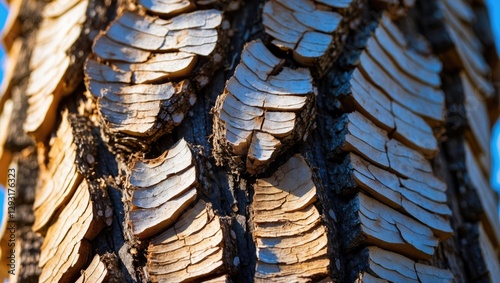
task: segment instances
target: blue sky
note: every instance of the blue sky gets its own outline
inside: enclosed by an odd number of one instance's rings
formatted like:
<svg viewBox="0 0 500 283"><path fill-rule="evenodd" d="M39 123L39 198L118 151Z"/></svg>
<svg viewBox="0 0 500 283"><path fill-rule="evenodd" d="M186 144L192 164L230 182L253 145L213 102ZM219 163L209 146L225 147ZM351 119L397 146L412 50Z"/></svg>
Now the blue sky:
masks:
<svg viewBox="0 0 500 283"><path fill-rule="evenodd" d="M0 0L0 30L2 30L4 25L5 20L7 15L7 10L3 0ZM2 45L0 45L0 69L0 83L4 75L3 74L4 58L5 52Z"/></svg>
<svg viewBox="0 0 500 283"><path fill-rule="evenodd" d="M497 47L497 51L500 55L500 1L498 0L486 0L486 2L489 8L490 16L492 23L492 27L493 31L496 36Z"/></svg>
<svg viewBox="0 0 500 283"><path fill-rule="evenodd" d="M0 0L0 30L3 29L3 28L7 13L7 10L3 1L4 0ZM4 201L5 189L1 184L0 187L0 228L1 226L1 222L3 218L3 207ZM1 43L0 46L0 83L3 77L4 62L4 58L5 52Z"/></svg>
<svg viewBox="0 0 500 283"><path fill-rule="evenodd" d="M0 30L3 29L3 28L7 13L7 10L3 1L4 0L0 0ZM0 45L0 83L2 80L3 76L4 62L4 58L5 52L1 43ZM0 222L2 221L3 217L3 211L4 197L5 191L4 187L0 185Z"/></svg>

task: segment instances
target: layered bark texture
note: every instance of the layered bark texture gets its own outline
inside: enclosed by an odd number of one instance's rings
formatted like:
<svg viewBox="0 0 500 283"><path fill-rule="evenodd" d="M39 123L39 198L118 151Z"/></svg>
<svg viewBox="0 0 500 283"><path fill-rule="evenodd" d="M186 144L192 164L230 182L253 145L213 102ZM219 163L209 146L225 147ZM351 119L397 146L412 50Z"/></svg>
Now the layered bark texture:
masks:
<svg viewBox="0 0 500 283"><path fill-rule="evenodd" d="M64 112L62 116L62 120L54 138L50 141L50 148L48 154L48 164L42 168L41 174L48 176L43 178L45 181L37 192L34 204L35 222L33 227L34 231L46 230L48 224L58 209L64 207L69 201L84 177L76 169L76 147L71 123L68 119L68 112Z"/></svg>
<svg viewBox="0 0 500 283"><path fill-rule="evenodd" d="M234 76L228 81L224 93L218 97L214 111L214 153L220 166L228 162L235 171L241 171L245 169L250 173L262 173L277 156L295 143L299 142L305 138L314 118L314 101L316 93L309 70L301 68L295 70L281 66L284 62L275 56L259 41L252 41L246 45L242 53L242 61L236 68Z"/></svg>
<svg viewBox="0 0 500 283"><path fill-rule="evenodd" d="M353 261L349 267L353 270L364 270L362 274L357 274L358 278L362 278L362 282L453 282L453 274L448 270L439 269L431 266L419 263L398 254L381 249L377 247L367 247L360 251L357 256L357 260Z"/></svg>
<svg viewBox="0 0 500 283"><path fill-rule="evenodd" d="M93 282L97 283L106 282L110 282L114 283L123 282L123 277L119 270L118 266L118 262L116 256L108 253L101 256L95 255L88 267L83 271L81 271L81 275L75 283L89 283Z"/></svg>
<svg viewBox="0 0 500 283"><path fill-rule="evenodd" d="M138 12L124 12L114 21L95 39L92 50L96 57L88 59L85 66L87 87L92 95L97 99L97 106L102 120L111 134L118 135L118 139L124 135L129 136L143 147L163 134L171 132L173 128L181 123L188 110L196 101L194 82L186 79L192 73L200 56L211 56L210 60L220 63L222 56L214 51L219 41L218 31L222 22L222 13L214 9L185 13L165 20L154 16L144 15ZM163 5L164 11L170 14L169 5ZM128 138L116 142L132 141Z"/></svg>
<svg viewBox="0 0 500 283"><path fill-rule="evenodd" d="M483 1L469 0L110 0L12 0L2 39L9 57L0 91L0 182L15 209L4 210L4 227L15 225L15 252L11 252L9 229L0 236L0 279L9 276L10 282L209 282L213 283L248 282L495 282L499 280L500 219L497 212L498 196L488 183L491 172L489 142L492 121L497 118L498 99L491 79L497 61ZM15 256L15 274L9 270L9 254Z"/></svg>
<svg viewBox="0 0 500 283"><path fill-rule="evenodd" d="M293 58L299 63L305 66L312 67L317 74L322 75L333 63L336 58L340 53L342 41L341 37L347 33L350 25L357 20L359 9L363 1L352 0L342 1L301 0L297 1L272 0L266 2L263 12L263 23L265 27L265 32L273 38L272 43L283 50L289 50L293 52Z"/></svg>
<svg viewBox="0 0 500 283"><path fill-rule="evenodd" d="M199 279L205 277L214 277L214 275L228 272L229 263L225 263L225 259L228 255L230 247L230 241L228 247L224 239L228 237L227 223L223 221L220 217L214 214L214 212L204 201L200 200L196 205L185 213L174 226L152 239L148 248L147 269L152 282L183 282L190 281L207 282L220 281L224 282L226 276L216 278L206 281Z"/></svg>
<svg viewBox="0 0 500 283"><path fill-rule="evenodd" d="M153 160L145 160L136 162L131 170L130 183L130 189L132 208L129 213L129 219L131 228L134 235L142 238L150 236L171 225L176 221L180 213L196 199L196 171L192 154L185 140L181 140L172 148Z"/></svg>
<svg viewBox="0 0 500 283"><path fill-rule="evenodd" d="M27 117L24 123L24 130L35 135L42 141L51 131L55 122L57 109L62 98L75 90L81 80L81 67L86 56L89 52L88 47L95 33L92 25L101 23L98 17L106 12L105 2L75 1L60 0L51 2L44 7L40 15L42 19L37 30L29 63L30 76L26 92L28 99Z"/></svg>
<svg viewBox="0 0 500 283"><path fill-rule="evenodd" d="M327 255L328 240L325 227L321 222L321 216L314 205L316 198L316 188L312 178L312 171L302 156L296 154L277 170L271 177L257 180L254 186L254 201L252 207L254 227L254 240L256 244L257 260L255 282L309 282L312 278L321 279L328 275L328 269L329 261Z"/></svg>
<svg viewBox="0 0 500 283"><path fill-rule="evenodd" d="M87 183L83 181L75 192L74 196L61 212L58 219L49 229L42 245L41 250L39 265L43 270L39 278L40 282L48 282L69 280L83 268L88 259L91 247L88 241L93 239L99 231L99 222L97 218L97 212L93 210L93 206L91 201ZM73 214L79 215L79 217L72 217Z"/></svg>
<svg viewBox="0 0 500 283"><path fill-rule="evenodd" d="M491 35L489 28L482 28L483 32L477 32L484 15L479 8L466 1L448 1L442 0L419 5L419 12L422 16L424 32L444 64L442 76L444 80L443 88L446 94L447 114L447 129L449 137L445 145L446 153L451 163L450 174L456 187L453 191L457 195L460 209L454 216L458 224L463 227L460 234L461 242L466 257L478 259L465 262L464 266L470 274L470 280L496 282L499 236L498 230L499 224L497 209L499 195L490 187L489 180L491 172L490 162L491 156L489 147L490 129L498 112L491 106L499 104L493 84L490 78L496 75L491 72L498 57L494 56L487 61L483 54L485 50L492 46L488 39ZM437 7L442 12L438 15L424 15L428 11ZM492 257L488 254L492 251L496 255ZM437 33L443 34L437 37Z"/></svg>

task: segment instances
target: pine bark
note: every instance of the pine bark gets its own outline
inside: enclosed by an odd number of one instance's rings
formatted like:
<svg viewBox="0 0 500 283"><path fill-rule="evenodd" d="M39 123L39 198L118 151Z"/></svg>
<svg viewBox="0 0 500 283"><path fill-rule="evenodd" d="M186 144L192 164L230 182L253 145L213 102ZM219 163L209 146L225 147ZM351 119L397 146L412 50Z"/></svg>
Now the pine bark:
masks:
<svg viewBox="0 0 500 283"><path fill-rule="evenodd" d="M497 93L491 80L498 61L483 1L420 0L288 1L273 0L167 1L125 1L121 0L55 1L14 0L9 3L14 12L3 38L14 73L6 78L0 99L0 110L9 127L1 129L0 169L16 168L17 269L10 282L472 282L496 282L499 268L500 223L497 213L498 198L487 182L490 173L488 140L492 123L497 117ZM58 19L72 12L75 29ZM66 37L58 38L57 32L67 32ZM0 182L8 183L0 171Z"/></svg>

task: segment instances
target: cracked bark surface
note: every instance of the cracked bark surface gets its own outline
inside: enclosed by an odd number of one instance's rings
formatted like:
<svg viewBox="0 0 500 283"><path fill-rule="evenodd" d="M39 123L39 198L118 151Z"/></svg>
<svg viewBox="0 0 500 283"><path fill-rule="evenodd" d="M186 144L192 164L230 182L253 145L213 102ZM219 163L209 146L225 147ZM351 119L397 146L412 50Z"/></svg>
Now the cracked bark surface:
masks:
<svg viewBox="0 0 500 283"><path fill-rule="evenodd" d="M111 135L115 135L119 144L121 137L131 136L132 140L125 138L121 142L130 142L132 147L134 142L145 148L160 136L171 132L173 128L181 123L188 110L196 101L194 82L186 79L197 65L200 56L210 56L209 60L220 63L222 59L215 49L222 40L219 37L222 13L214 9L196 11L179 15L166 20L134 12L124 12L103 32L96 37L92 49L96 57L88 59L85 66L87 88L97 100L99 112Z"/></svg>
<svg viewBox="0 0 500 283"><path fill-rule="evenodd" d="M325 226L321 222L321 216L314 206L316 199L316 188L314 183L311 169L302 156L295 155L279 168L271 177L263 179L257 179L254 188L254 195L252 208L254 228L254 240L256 244L257 260L255 282L287 282L291 281L300 282L309 282L316 279L322 279L328 275L328 269L329 261L327 256L328 240Z"/></svg>
<svg viewBox="0 0 500 283"><path fill-rule="evenodd" d="M485 8L478 2L439 0L420 1L350 0L239 1L231 0L49 1L11 0L12 14L3 39L11 59L1 93L0 164L3 169L16 166L18 172L19 274L10 278L12 282L461 282L495 282L498 268L499 220L494 213L498 199L487 183L490 172L487 144L494 105L490 74L491 47L482 15ZM6 185L5 177L0 174L0 183Z"/></svg>
<svg viewBox="0 0 500 283"><path fill-rule="evenodd" d="M175 223L182 211L195 201L197 195L196 188L196 169L191 151L185 140L181 140L170 149L157 158L150 160L142 160L135 163L131 169L129 193L131 197L130 201L132 206L128 213L128 219L132 230L132 234L140 238L145 238L154 235Z"/></svg>
<svg viewBox="0 0 500 283"><path fill-rule="evenodd" d="M227 83L224 93L218 97L214 110L214 154L219 166L228 163L233 171L246 171L252 174L262 173L278 155L306 137L314 117L314 101L316 94L310 73L307 69L301 68L295 70L281 66L284 62L275 56L259 41L252 41L246 45L242 53L242 61L236 68L234 76Z"/></svg>

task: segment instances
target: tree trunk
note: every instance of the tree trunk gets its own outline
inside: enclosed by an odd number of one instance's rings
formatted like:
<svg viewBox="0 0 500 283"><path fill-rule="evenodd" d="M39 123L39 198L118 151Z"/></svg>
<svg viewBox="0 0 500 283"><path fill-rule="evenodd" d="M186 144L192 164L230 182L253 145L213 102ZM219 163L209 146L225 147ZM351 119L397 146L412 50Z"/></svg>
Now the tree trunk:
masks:
<svg viewBox="0 0 500 283"><path fill-rule="evenodd" d="M12 0L3 39L9 55L0 101L0 182L6 189L6 223L2 243L2 275L15 282L495 282L500 280L498 197L489 185L491 125L498 115L498 101L492 78L498 61L484 3L480 0L369 0L267 0L145 0L133 1L111 0Z"/></svg>

